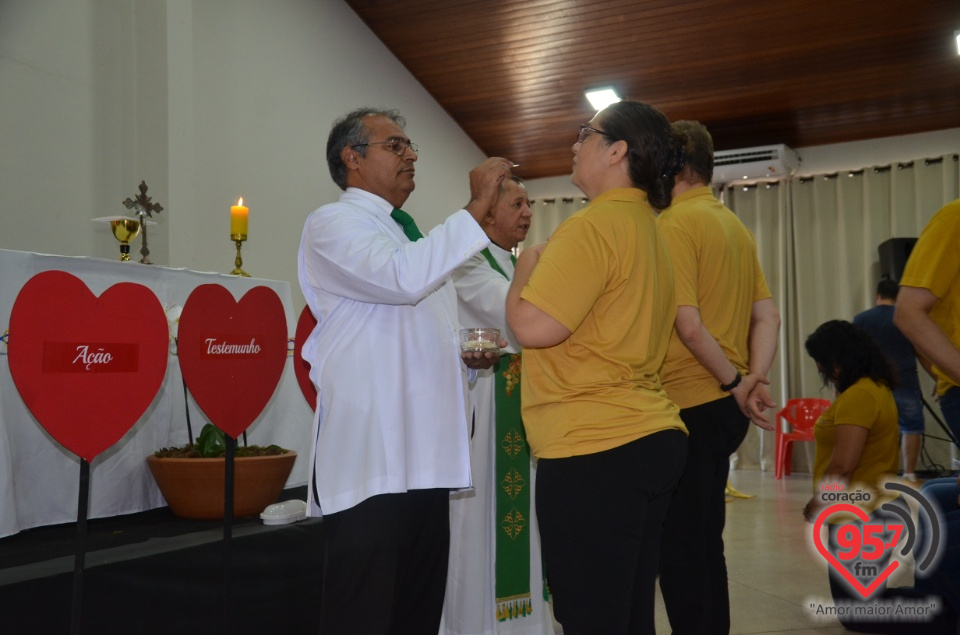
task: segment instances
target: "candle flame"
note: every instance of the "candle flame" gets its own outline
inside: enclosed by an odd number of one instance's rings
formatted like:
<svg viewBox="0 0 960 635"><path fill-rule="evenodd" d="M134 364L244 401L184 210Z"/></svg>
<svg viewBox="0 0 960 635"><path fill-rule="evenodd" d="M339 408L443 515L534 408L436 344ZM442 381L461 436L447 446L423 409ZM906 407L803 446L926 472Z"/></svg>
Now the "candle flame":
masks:
<svg viewBox="0 0 960 635"><path fill-rule="evenodd" d="M243 200L241 196L238 200L237 206L243 206Z"/></svg>

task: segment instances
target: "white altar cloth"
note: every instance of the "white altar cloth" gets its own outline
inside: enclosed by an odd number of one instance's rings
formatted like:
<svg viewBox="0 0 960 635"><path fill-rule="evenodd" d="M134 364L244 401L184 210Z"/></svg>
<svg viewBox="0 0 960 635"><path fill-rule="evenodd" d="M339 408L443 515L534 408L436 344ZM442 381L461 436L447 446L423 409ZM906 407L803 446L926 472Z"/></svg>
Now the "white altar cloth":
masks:
<svg viewBox="0 0 960 635"><path fill-rule="evenodd" d="M96 296L118 282L134 282L152 289L165 309L183 305L193 289L201 284L220 284L238 299L254 286L267 286L277 293L285 310L289 339L287 363L277 389L261 416L246 430L249 444L276 444L299 453L286 487L306 485L312 414L299 389L292 365L293 338L296 322L289 283L99 259L45 255L0 249L0 452L0 538L35 527L76 521L79 490L80 459L57 443L36 420L24 404L11 377L6 343L17 334L8 332L12 307L22 286L35 274L50 270L62 270L80 278ZM95 458L91 464L89 519L144 511L166 505L146 465L146 457L159 448L182 445L189 441L183 384L177 356L170 354L163 385L146 412L119 442ZM190 397L190 424L195 438L207 420Z"/></svg>

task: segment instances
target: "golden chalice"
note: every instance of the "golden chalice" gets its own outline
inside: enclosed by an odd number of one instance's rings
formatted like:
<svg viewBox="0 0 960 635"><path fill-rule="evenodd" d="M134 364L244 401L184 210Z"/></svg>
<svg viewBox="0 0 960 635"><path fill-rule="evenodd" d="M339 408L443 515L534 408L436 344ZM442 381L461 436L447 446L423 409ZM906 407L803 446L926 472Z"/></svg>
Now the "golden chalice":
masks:
<svg viewBox="0 0 960 635"><path fill-rule="evenodd" d="M141 223L139 219L123 217L110 220L110 225L114 236L120 243L121 261L130 261L130 250L129 241L133 240L140 233L141 227Z"/></svg>

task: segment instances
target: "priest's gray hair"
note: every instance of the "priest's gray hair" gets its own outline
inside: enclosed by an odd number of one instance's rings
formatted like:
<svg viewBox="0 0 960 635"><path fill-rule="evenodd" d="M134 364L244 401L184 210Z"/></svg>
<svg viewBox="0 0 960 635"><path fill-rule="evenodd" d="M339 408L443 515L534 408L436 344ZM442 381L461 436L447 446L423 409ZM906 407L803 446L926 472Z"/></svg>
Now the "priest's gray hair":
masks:
<svg viewBox="0 0 960 635"><path fill-rule="evenodd" d="M365 156L367 149L365 145L369 140L369 133L364 124L364 118L374 116L381 116L391 120L403 129L406 123L404 117L395 109L357 108L334 122L328 137L326 152L329 171L334 182L345 191L348 171L341 155L344 148L351 146L362 146L356 149L360 156Z"/></svg>

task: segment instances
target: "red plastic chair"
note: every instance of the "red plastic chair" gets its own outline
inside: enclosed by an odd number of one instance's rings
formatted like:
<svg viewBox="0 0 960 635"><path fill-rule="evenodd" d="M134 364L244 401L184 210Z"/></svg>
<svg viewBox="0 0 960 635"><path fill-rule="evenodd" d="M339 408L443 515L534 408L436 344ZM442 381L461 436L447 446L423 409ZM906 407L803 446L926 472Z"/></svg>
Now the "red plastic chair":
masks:
<svg viewBox="0 0 960 635"><path fill-rule="evenodd" d="M784 408L777 413L776 420L776 438L775 479L781 479L785 473L788 477L791 473L792 451L792 444L796 441L814 441L814 426L823 411L829 407L830 401L826 399L816 398L798 398L788 400ZM793 431L784 433L784 422L789 423Z"/></svg>

